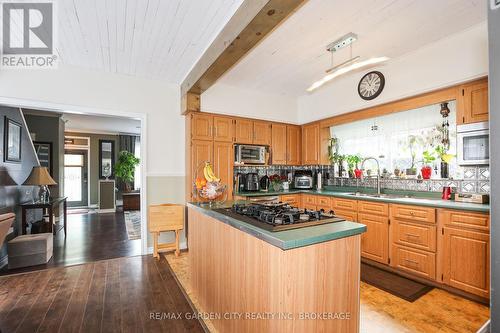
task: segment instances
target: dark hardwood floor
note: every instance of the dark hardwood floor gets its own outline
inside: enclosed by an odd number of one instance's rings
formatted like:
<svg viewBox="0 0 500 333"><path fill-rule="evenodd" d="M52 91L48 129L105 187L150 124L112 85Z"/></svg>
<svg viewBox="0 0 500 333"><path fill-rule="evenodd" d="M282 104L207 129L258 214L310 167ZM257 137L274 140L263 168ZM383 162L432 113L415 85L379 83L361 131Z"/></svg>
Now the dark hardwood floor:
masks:
<svg viewBox="0 0 500 333"><path fill-rule="evenodd" d="M56 267L87 263L102 260L130 256L141 255L141 240L129 240L127 234L123 212L109 213L100 214L92 212L85 214L68 214L67 235L65 238L62 230L58 232L54 239L53 257L47 264L12 270L8 270L6 265L0 272L0 275L12 274L43 269L52 267Z"/></svg>
<svg viewBox="0 0 500 333"><path fill-rule="evenodd" d="M192 319L193 311L171 273L167 262L163 257L158 261L151 256L137 256L101 261L88 264L56 268L15 275L0 277L0 332L163 332L204 332L198 319ZM180 314L179 319L167 318L169 314Z"/></svg>

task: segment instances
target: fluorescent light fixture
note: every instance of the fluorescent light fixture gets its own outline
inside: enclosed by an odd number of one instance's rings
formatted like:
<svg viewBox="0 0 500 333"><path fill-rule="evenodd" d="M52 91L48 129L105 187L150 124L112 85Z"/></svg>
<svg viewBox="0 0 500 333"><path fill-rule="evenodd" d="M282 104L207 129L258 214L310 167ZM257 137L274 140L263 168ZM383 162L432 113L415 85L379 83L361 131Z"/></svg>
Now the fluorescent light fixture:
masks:
<svg viewBox="0 0 500 333"><path fill-rule="evenodd" d="M344 67L357 61L358 59L359 61L360 56L356 56L356 57L350 59L344 62L330 68L326 70L326 72L327 74L332 72L340 68Z"/></svg>
<svg viewBox="0 0 500 333"><path fill-rule="evenodd" d="M359 62L354 63L348 66L343 67L323 77L322 79L315 82L308 88L306 90L307 92L311 92L320 87L324 84L337 77L347 73L354 70L362 68L368 66L384 62L390 59L387 57L384 56L380 57L376 57L372 58Z"/></svg>

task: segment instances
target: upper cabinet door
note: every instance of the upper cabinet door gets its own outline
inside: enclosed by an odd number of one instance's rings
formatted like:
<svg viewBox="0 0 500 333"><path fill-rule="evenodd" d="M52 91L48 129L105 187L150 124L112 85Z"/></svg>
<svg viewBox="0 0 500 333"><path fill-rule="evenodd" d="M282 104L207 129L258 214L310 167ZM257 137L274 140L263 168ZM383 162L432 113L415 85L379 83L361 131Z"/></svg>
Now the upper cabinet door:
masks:
<svg viewBox="0 0 500 333"><path fill-rule="evenodd" d="M214 116L213 121L214 134L213 136L215 141L224 142L233 142L234 138L234 120L228 117L224 117Z"/></svg>
<svg viewBox="0 0 500 333"><path fill-rule="evenodd" d="M320 139L319 136L320 128L319 124L314 124L310 125L303 126L302 141L303 145L302 146L303 153L302 156L303 160L303 164L310 165L319 164Z"/></svg>
<svg viewBox="0 0 500 333"><path fill-rule="evenodd" d="M301 153L302 149L301 134L301 129L299 126L295 126L287 125L287 165L299 165L301 162Z"/></svg>
<svg viewBox="0 0 500 333"><path fill-rule="evenodd" d="M457 114L457 122L460 124L474 123L479 122L488 121L489 117L488 104L488 80L484 80L466 85L462 88L461 95L459 99Z"/></svg>
<svg viewBox="0 0 500 333"><path fill-rule="evenodd" d="M253 142L253 121L244 119L236 119L235 122L235 131L236 143L245 144L252 144Z"/></svg>
<svg viewBox="0 0 500 333"><path fill-rule="evenodd" d="M200 113L191 113L192 121L192 126L191 131L192 135L192 139L197 140L213 140L213 116Z"/></svg>
<svg viewBox="0 0 500 333"><path fill-rule="evenodd" d="M255 121L253 123L253 133L254 131L253 142L254 144L263 145L271 145L271 125L269 122Z"/></svg>
<svg viewBox="0 0 500 333"><path fill-rule="evenodd" d="M271 127L272 137L271 148L272 164L285 165L287 162L287 125L281 124L272 124Z"/></svg>

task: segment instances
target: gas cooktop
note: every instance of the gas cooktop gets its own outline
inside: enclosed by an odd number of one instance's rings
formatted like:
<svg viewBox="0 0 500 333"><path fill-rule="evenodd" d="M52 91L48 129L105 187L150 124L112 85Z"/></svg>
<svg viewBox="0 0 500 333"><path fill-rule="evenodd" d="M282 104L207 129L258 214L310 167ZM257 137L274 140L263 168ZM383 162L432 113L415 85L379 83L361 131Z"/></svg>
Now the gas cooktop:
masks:
<svg viewBox="0 0 500 333"><path fill-rule="evenodd" d="M318 210L299 209L284 203L247 203L245 204L235 204L230 208L224 208L216 209L216 211L225 215L273 232L281 231L343 221L345 220L335 216L333 211L326 212L322 209Z"/></svg>

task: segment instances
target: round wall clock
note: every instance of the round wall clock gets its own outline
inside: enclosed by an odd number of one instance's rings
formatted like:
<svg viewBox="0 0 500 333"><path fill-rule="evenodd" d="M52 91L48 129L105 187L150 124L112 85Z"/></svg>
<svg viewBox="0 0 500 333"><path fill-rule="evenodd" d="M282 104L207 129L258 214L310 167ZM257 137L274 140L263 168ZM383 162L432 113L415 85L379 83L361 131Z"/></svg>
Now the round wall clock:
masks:
<svg viewBox="0 0 500 333"><path fill-rule="evenodd" d="M364 75L361 79L358 85L358 93L361 98L365 100L371 100L376 98L383 91L385 84L385 79L384 75L380 72L376 71L372 71Z"/></svg>

